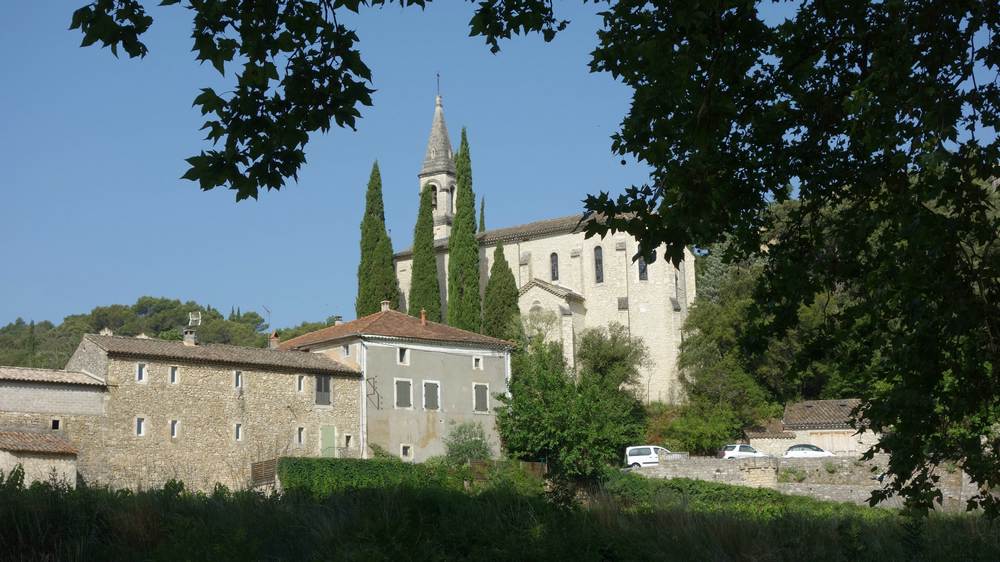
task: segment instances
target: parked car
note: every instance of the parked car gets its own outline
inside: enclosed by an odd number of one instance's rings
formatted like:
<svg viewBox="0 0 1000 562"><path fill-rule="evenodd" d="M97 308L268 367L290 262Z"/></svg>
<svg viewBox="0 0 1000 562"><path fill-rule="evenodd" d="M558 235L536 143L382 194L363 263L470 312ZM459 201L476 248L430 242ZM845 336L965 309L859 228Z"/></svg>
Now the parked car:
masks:
<svg viewBox="0 0 1000 562"><path fill-rule="evenodd" d="M787 449L784 455L784 458L813 458L830 457L834 456L832 453L812 444L797 444Z"/></svg>
<svg viewBox="0 0 1000 562"><path fill-rule="evenodd" d="M626 448L625 457L625 465L631 468L638 468L642 466L649 466L659 464L659 452L670 453L666 448L650 445L644 446L634 446Z"/></svg>
<svg viewBox="0 0 1000 562"><path fill-rule="evenodd" d="M769 455L758 451L750 445L742 444L732 444L724 446L722 453L722 458L731 460L741 458L769 457Z"/></svg>

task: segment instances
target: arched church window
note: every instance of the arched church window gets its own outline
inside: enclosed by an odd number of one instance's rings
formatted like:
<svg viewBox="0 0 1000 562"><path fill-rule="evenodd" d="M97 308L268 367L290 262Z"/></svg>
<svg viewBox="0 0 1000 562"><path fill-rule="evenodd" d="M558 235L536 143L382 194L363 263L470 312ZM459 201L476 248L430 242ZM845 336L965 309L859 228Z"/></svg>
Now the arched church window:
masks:
<svg viewBox="0 0 1000 562"><path fill-rule="evenodd" d="M648 268L646 263L643 257L639 256L637 263L639 280L643 281L648 280Z"/></svg>
<svg viewBox="0 0 1000 562"><path fill-rule="evenodd" d="M550 254L551 281L559 281L559 275L558 254L554 252Z"/></svg>
<svg viewBox="0 0 1000 562"><path fill-rule="evenodd" d="M430 187L432 191L431 197L432 199L432 209L437 211L438 205L438 195L437 186L431 184Z"/></svg>
<svg viewBox="0 0 1000 562"><path fill-rule="evenodd" d="M603 265L603 252L602 247L598 246L594 248L594 257L595 263L594 262L595 271L595 283L603 283L604 278Z"/></svg>

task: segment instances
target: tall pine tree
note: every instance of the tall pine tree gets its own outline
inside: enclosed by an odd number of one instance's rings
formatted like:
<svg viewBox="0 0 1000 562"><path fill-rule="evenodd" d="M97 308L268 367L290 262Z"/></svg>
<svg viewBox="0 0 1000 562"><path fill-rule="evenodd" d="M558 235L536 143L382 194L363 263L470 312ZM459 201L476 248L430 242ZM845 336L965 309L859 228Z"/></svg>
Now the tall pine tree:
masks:
<svg viewBox="0 0 1000 562"><path fill-rule="evenodd" d="M447 319L449 325L472 331L479 331L481 327L481 317L479 283L479 250L476 238L475 199L472 182L471 158L465 129L463 127L459 151L455 158L457 191L456 211L449 242L448 298Z"/></svg>
<svg viewBox="0 0 1000 562"><path fill-rule="evenodd" d="M494 337L511 340L517 339L519 332L519 312L518 301L519 293L513 273L505 257L502 244L498 244L494 253L494 259L490 272L490 276L485 289L482 313L482 333Z"/></svg>
<svg viewBox="0 0 1000 562"><path fill-rule="evenodd" d="M441 306L434 241L432 201L433 193L428 186L421 191L419 210L414 235L412 262L412 277L408 305L408 313L419 318L421 309L426 309L427 319L436 322L441 322Z"/></svg>
<svg viewBox="0 0 1000 562"><path fill-rule="evenodd" d="M392 308L397 308L399 300L399 292L394 269L392 245L385 226L381 179L377 160L373 166L367 190L365 213L361 224L360 259L358 269L358 292L356 300L356 315L360 317L380 311L382 300L389 300Z"/></svg>
<svg viewBox="0 0 1000 562"><path fill-rule="evenodd" d="M486 228L485 223L485 198L484 195L481 199L480 209L479 216L479 233L485 232Z"/></svg>

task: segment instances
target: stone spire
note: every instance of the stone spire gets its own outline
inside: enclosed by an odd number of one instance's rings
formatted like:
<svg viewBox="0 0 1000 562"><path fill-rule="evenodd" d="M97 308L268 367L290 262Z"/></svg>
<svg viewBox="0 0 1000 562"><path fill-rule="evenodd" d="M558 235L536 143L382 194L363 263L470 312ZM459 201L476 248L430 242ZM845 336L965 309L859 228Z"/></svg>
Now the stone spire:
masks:
<svg viewBox="0 0 1000 562"><path fill-rule="evenodd" d="M419 175L421 177L442 173L455 174L455 166L453 156L453 152L444 118L441 95L437 95L435 109L431 130L421 171Z"/></svg>

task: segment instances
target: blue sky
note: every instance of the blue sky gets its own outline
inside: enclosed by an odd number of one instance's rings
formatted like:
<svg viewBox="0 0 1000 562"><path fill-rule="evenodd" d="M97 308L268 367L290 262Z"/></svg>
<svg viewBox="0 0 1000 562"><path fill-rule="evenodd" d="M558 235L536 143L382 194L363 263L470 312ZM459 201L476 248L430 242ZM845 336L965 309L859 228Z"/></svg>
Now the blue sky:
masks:
<svg viewBox="0 0 1000 562"><path fill-rule="evenodd" d="M382 171L387 221L396 249L410 245L417 206L417 179L433 112L436 73L441 72L446 117L454 143L463 124L469 131L476 195L486 195L488 227L505 226L579 212L585 194L645 181L647 170L631 161L624 167L610 151L609 138L628 109L630 90L606 75L588 73L587 65L600 21L593 5L559 4L560 16L573 20L569 28L548 46L536 37L514 39L496 56L478 38L467 37L471 3L433 2L426 10L393 8L370 11L349 21L359 31L362 53L374 74L374 107L365 109L357 131L335 129L312 138L298 183L238 204L229 190L200 191L194 183L179 179L186 169L184 158L202 150L201 116L190 104L202 86L225 87L226 80L192 60L189 15L183 8L149 6L156 23L144 39L151 52L144 60L115 59L106 49L78 47L81 35L67 30L72 11L84 1L15 2L8 7L0 47L9 56L0 90L2 191L0 264L0 325L18 318L55 321L106 303L132 303L142 294L192 300L220 308L271 309L273 326L280 327L340 314L353 319L360 223L370 164L377 158Z"/></svg>

